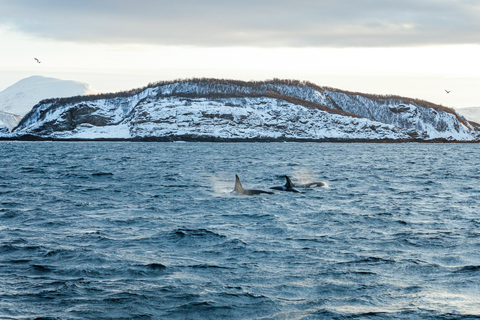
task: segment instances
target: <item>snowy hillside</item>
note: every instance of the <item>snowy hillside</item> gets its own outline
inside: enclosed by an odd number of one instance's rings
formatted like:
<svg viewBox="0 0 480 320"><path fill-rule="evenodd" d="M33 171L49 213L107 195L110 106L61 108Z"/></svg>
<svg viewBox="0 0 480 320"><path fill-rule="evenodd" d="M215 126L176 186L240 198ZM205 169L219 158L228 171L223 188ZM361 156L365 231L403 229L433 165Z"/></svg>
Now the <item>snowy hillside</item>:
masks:
<svg viewBox="0 0 480 320"><path fill-rule="evenodd" d="M480 107L467 107L465 108L460 108L456 109L457 112L465 117L466 119L477 123L480 124Z"/></svg>
<svg viewBox="0 0 480 320"><path fill-rule="evenodd" d="M8 128L8 130L12 130L19 122L21 120L22 116L0 111L0 130L3 126L4 127Z"/></svg>
<svg viewBox="0 0 480 320"><path fill-rule="evenodd" d="M37 105L22 120L11 136L19 137L27 135L51 139L117 139L172 140L184 139L197 140L333 140L423 140L478 141L479 133L470 123L456 114L454 110L431 104L427 102L397 97L383 97L344 92L336 89L319 87L312 84L293 81L275 80L264 82L247 82L211 79L195 79L181 81L152 84L145 88L123 93L47 100Z"/></svg>
<svg viewBox="0 0 480 320"><path fill-rule="evenodd" d="M97 92L87 84L84 83L40 76L33 76L21 80L11 86L0 92L0 127L5 126L11 129L18 124L18 120L30 111L32 107L42 100L50 98L63 97L68 97L82 95L95 94Z"/></svg>

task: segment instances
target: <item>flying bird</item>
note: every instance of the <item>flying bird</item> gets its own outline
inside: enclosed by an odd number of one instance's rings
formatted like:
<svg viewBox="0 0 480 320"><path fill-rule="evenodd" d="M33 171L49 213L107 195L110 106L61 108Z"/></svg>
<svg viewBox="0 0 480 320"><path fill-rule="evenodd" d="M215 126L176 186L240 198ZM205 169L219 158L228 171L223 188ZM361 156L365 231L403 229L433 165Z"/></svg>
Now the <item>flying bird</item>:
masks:
<svg viewBox="0 0 480 320"><path fill-rule="evenodd" d="M446 90L445 88L445 91L447 94L451 92L451 90Z"/></svg>
<svg viewBox="0 0 480 320"><path fill-rule="evenodd" d="M38 62L36 63L41 63L41 61L39 59L35 58L34 59Z"/></svg>

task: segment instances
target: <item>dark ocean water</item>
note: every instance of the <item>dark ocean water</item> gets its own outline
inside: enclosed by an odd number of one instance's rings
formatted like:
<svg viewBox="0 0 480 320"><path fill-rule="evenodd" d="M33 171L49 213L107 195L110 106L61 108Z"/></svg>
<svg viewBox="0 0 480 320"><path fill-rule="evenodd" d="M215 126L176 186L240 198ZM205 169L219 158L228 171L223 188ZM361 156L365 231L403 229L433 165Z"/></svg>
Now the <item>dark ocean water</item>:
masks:
<svg viewBox="0 0 480 320"><path fill-rule="evenodd" d="M480 146L476 144L440 144L216 143L0 142L0 319L471 319L480 318ZM310 178L325 182L329 186L291 193L277 191L272 195L246 196L232 194L235 173L239 175L245 188L265 189L284 184L283 174L290 175L294 182Z"/></svg>

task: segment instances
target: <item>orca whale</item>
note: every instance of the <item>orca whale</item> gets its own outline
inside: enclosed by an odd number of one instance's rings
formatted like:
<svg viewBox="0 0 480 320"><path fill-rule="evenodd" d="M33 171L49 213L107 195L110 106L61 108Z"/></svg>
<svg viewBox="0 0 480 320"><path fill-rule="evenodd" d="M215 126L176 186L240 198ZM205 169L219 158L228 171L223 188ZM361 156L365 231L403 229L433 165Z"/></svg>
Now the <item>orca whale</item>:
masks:
<svg viewBox="0 0 480 320"><path fill-rule="evenodd" d="M288 177L289 176L286 176L287 180L287 184L289 180L290 182L291 187L301 188L305 188L320 187L325 185L325 183L321 182L313 182L301 184L293 184Z"/></svg>
<svg viewBox="0 0 480 320"><path fill-rule="evenodd" d="M235 191L239 194L250 195L263 194L261 193L269 194L273 194L275 193L261 190L244 189L242 185L238 176L239 175L235 175L236 180L235 181L235 186L234 191Z"/></svg>
<svg viewBox="0 0 480 320"><path fill-rule="evenodd" d="M298 193L299 191L294 189L293 186L293 184L288 176L285 176L286 180L286 184L284 186L272 187L270 189L285 191L294 192Z"/></svg>

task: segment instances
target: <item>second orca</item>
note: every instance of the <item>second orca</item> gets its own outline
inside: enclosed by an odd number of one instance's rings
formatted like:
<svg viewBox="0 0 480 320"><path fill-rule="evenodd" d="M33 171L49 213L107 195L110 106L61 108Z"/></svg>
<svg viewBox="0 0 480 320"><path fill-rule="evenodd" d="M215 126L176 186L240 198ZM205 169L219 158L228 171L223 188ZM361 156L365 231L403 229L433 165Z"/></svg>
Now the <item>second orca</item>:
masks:
<svg viewBox="0 0 480 320"><path fill-rule="evenodd" d="M284 186L272 187L269 189L279 190L283 191L294 192L299 193L299 191L293 188L293 184L288 176L285 176L286 180L286 184Z"/></svg>
<svg viewBox="0 0 480 320"><path fill-rule="evenodd" d="M296 190L293 188L307 188L320 187L325 185L325 183L321 182L314 182L299 184L294 184L290 179L288 176L285 176L287 181L285 185L286 186L278 187L273 187L270 189L289 191L296 192L300 192Z"/></svg>

